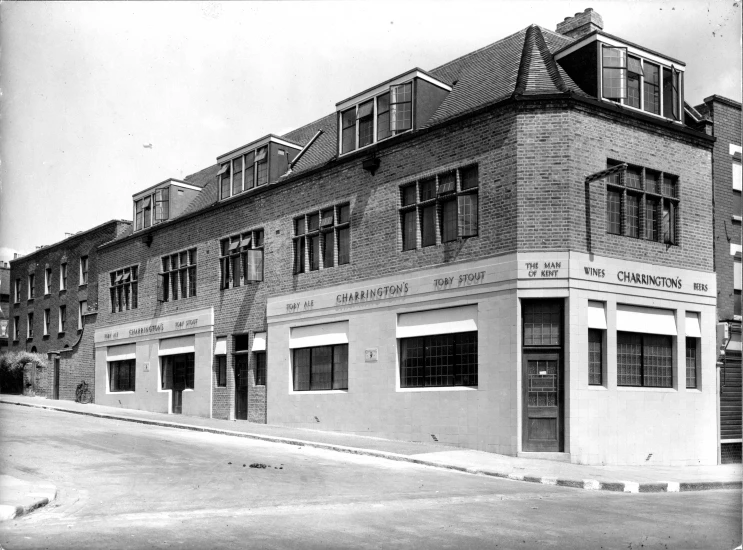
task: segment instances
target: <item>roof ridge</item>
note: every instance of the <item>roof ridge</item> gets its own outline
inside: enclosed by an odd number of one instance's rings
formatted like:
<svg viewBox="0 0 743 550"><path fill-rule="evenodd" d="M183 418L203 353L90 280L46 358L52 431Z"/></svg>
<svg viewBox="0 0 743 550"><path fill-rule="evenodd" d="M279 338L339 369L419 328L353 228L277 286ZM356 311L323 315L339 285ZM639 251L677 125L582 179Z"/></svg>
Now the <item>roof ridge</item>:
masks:
<svg viewBox="0 0 743 550"><path fill-rule="evenodd" d="M568 92L568 88L557 67L554 57L551 53L542 32L541 28L535 25L535 35L536 45L549 75L555 86L559 91L564 93Z"/></svg>
<svg viewBox="0 0 743 550"><path fill-rule="evenodd" d="M544 31L568 41L573 42L578 40L578 38L572 38L568 36L546 28L539 25L535 25L541 30L539 31Z"/></svg>
<svg viewBox="0 0 743 550"><path fill-rule="evenodd" d="M447 62L439 66L429 70L428 72L432 72L441 70L457 62L460 62L479 53L515 36L524 31L524 30L528 28L521 29L507 36L493 42L476 50L467 53L461 56Z"/></svg>
<svg viewBox="0 0 743 550"><path fill-rule="evenodd" d="M532 56L531 52L535 44L534 41L534 33L535 25L530 25L526 29L517 76L516 83L513 94L519 96L524 94L526 90L529 71L531 66Z"/></svg>

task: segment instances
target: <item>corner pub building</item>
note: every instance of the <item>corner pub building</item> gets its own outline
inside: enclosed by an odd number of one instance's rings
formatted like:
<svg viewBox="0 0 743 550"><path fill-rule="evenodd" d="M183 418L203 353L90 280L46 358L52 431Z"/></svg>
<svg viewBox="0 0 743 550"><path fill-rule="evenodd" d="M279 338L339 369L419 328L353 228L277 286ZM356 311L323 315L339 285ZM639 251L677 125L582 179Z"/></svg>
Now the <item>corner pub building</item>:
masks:
<svg viewBox="0 0 743 550"><path fill-rule="evenodd" d="M713 139L700 129L698 115L683 101L685 63L603 31L600 14L589 9L559 23L555 32L534 25L430 71L414 68L338 102L330 115L282 136L269 135L217 157L217 164L182 180L171 180L134 196L134 232L100 247L99 289L102 295L96 334L96 402L106 405L342 431L409 440L428 440L510 455L549 456L586 464L712 464L717 462L715 363L716 285L713 270L711 172ZM169 216L180 185L191 185L178 214ZM136 276L138 298L131 300Z"/></svg>

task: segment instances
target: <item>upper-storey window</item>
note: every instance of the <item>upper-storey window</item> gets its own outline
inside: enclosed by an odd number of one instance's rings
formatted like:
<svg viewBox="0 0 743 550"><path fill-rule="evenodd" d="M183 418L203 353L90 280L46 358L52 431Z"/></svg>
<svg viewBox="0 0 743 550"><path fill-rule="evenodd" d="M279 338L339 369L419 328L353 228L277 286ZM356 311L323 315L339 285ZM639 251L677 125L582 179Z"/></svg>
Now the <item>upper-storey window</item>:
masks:
<svg viewBox="0 0 743 550"><path fill-rule="evenodd" d="M604 97L610 99L621 99L627 97L627 52L626 48L622 48L602 46L602 92Z"/></svg>
<svg viewBox="0 0 743 550"><path fill-rule="evenodd" d="M478 235L478 197L479 181L477 164L441 173L401 186L401 197L400 218L403 250L411 250Z"/></svg>
<svg viewBox="0 0 743 550"><path fill-rule="evenodd" d="M35 273L34 275L33 273L28 275L28 299L30 300L34 298L35 296Z"/></svg>
<svg viewBox="0 0 743 550"><path fill-rule="evenodd" d="M45 271L45 295L49 295L51 294L52 286L52 269L50 268L46 268Z"/></svg>
<svg viewBox="0 0 743 550"><path fill-rule="evenodd" d="M337 104L339 154L345 154L419 127L427 122L452 89L449 85L418 69L414 69L353 97Z"/></svg>
<svg viewBox="0 0 743 550"><path fill-rule="evenodd" d="M193 248L188 250L166 256L161 258L162 273L159 274L159 300L164 302L196 296L197 271L196 270L197 250Z"/></svg>
<svg viewBox="0 0 743 550"><path fill-rule="evenodd" d="M629 166L624 173L615 173L607 178L607 216L606 220L608 233L670 244L678 244L677 234L679 201L677 176L637 166ZM617 164L610 160L609 166Z"/></svg>
<svg viewBox="0 0 743 550"><path fill-rule="evenodd" d="M268 146L263 146L241 155L222 164L218 174L220 189L220 198L225 199L239 194L254 188L268 183ZM288 152L281 147L277 152L279 159L279 170L282 175L288 167ZM283 165L283 172L280 171Z"/></svg>
<svg viewBox="0 0 743 550"><path fill-rule="evenodd" d="M113 313L119 312L131 309L136 309L138 305L138 266L130 266L110 273L110 288L111 308Z"/></svg>
<svg viewBox="0 0 743 550"><path fill-rule="evenodd" d="M84 256L80 258L79 271L79 285L86 285L88 282L88 256Z"/></svg>
<svg viewBox="0 0 743 550"><path fill-rule="evenodd" d="M14 289L14 302L16 303L20 303L21 299L21 280L22 279L18 278L15 280Z"/></svg>
<svg viewBox="0 0 743 550"><path fill-rule="evenodd" d="M649 60L637 55L627 54L627 48L601 45L601 93L602 97L642 111L674 120L680 120L681 107L680 86L681 73L674 65L666 66L658 62Z"/></svg>
<svg viewBox="0 0 743 550"><path fill-rule="evenodd" d="M348 264L350 260L350 204L344 204L311 212L294 220L294 274L328 268L338 265Z"/></svg>
<svg viewBox="0 0 743 550"><path fill-rule="evenodd" d="M135 200L135 230L139 230L148 228L158 223L168 220L170 217L170 187L163 187L165 188L156 189L147 195Z"/></svg>
<svg viewBox="0 0 743 550"><path fill-rule="evenodd" d="M263 282L263 269L264 229L257 229L223 239L220 244L220 280L222 289L234 288L245 285L249 282Z"/></svg>
<svg viewBox="0 0 743 550"><path fill-rule="evenodd" d="M364 147L373 143L412 129L413 116L412 103L412 82L391 86L388 91L346 110L341 113L342 141L341 153L346 153ZM376 141L374 128L376 123Z"/></svg>
<svg viewBox="0 0 743 550"><path fill-rule="evenodd" d="M60 290L66 290L67 288L67 264L68 263L64 262L60 264Z"/></svg>

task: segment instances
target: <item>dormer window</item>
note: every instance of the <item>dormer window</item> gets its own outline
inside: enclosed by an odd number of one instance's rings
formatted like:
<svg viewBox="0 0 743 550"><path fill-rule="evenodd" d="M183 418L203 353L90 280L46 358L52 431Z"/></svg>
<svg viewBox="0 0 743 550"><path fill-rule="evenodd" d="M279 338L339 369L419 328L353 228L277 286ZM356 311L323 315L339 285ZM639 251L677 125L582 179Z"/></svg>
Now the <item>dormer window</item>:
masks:
<svg viewBox="0 0 743 550"><path fill-rule="evenodd" d="M626 98L627 94L626 61L627 57L626 48L619 48L604 46L602 48L602 93L605 98L618 100Z"/></svg>
<svg viewBox="0 0 743 550"><path fill-rule="evenodd" d="M169 220L183 211L190 202L197 194L201 188L179 180L169 179L138 193L133 196L134 204L134 231L146 229L155 225Z"/></svg>
<svg viewBox="0 0 743 550"><path fill-rule="evenodd" d="M668 67L639 56L628 55L626 48L601 45L602 58L601 87L602 97L642 111L676 121L680 121L681 101L679 90L680 72L674 65Z"/></svg>
<svg viewBox="0 0 743 550"><path fill-rule="evenodd" d="M391 86L387 92L341 113L342 129L342 154L370 145L374 142L374 122L377 121L377 142L412 129L412 82Z"/></svg>
<svg viewBox="0 0 743 550"><path fill-rule="evenodd" d="M603 33L594 33L556 53L554 58L586 93L655 116L681 122L683 102L680 91L684 64Z"/></svg>
<svg viewBox="0 0 743 550"><path fill-rule="evenodd" d="M276 180L287 172L289 165L301 148L273 135L270 135L216 159L221 164L217 176L221 199L229 198Z"/></svg>
<svg viewBox="0 0 743 550"><path fill-rule="evenodd" d="M418 127L427 121L452 88L417 69L337 104L339 129L339 153L345 154ZM416 92L420 96L415 100Z"/></svg>

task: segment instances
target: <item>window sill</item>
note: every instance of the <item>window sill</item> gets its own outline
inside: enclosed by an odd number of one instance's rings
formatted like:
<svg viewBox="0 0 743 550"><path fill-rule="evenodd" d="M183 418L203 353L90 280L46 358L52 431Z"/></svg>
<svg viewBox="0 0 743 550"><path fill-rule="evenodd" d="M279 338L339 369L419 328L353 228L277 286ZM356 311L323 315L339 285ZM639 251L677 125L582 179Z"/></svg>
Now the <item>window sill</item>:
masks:
<svg viewBox="0 0 743 550"><path fill-rule="evenodd" d="M51 293L47 293L42 297L47 298L49 298L51 295Z"/></svg>
<svg viewBox="0 0 743 550"><path fill-rule="evenodd" d="M28 337L27 339L26 337L26 341L27 343L29 342L33 342L33 337Z"/></svg>
<svg viewBox="0 0 743 550"><path fill-rule="evenodd" d="M441 391L445 392L452 391L477 391L479 387L475 386L447 386L445 387L417 387L407 388L397 387L395 392L400 392L404 393L411 392L432 392Z"/></svg>
<svg viewBox="0 0 743 550"><path fill-rule="evenodd" d="M66 294L67 290L66 288L62 288L64 289L60 289L58 292L59 295L63 295Z"/></svg>
<svg viewBox="0 0 743 550"><path fill-rule="evenodd" d="M27 303L30 304L34 302L34 298L28 298Z"/></svg>
<svg viewBox="0 0 743 550"><path fill-rule="evenodd" d="M367 149L371 148L380 143L385 142L395 137L409 133L413 131L413 128L401 131L397 134L388 136L380 140L376 140L369 144L361 147L356 148L350 151L344 152L339 152L338 158L340 159L358 152L367 150Z"/></svg>
<svg viewBox="0 0 743 550"><path fill-rule="evenodd" d="M604 98L602 95L601 101L612 104L620 108L627 109L631 112L642 114L664 121L674 123L683 126L683 123L679 120L673 118L669 118L661 114L657 114L643 109L634 107L630 105L622 104L616 101L610 99Z"/></svg>
<svg viewBox="0 0 743 550"><path fill-rule="evenodd" d="M617 391L626 392L630 392L634 391L641 392L651 392L670 393L674 393L678 391L676 388L660 387L653 387L631 386L617 386Z"/></svg>
<svg viewBox="0 0 743 550"><path fill-rule="evenodd" d="M312 395L335 394L348 394L348 390L347 389L343 390L312 390L302 391L290 390L289 393L291 395Z"/></svg>
<svg viewBox="0 0 743 550"><path fill-rule="evenodd" d="M589 384L586 388L590 391L608 391L607 387L603 385L593 385Z"/></svg>
<svg viewBox="0 0 743 550"><path fill-rule="evenodd" d="M697 394L701 394L704 392L699 388L686 388L686 392L697 393Z"/></svg>
<svg viewBox="0 0 743 550"><path fill-rule="evenodd" d="M87 287L88 283L84 283L79 285L79 289L81 289L85 287Z"/></svg>
<svg viewBox="0 0 743 550"><path fill-rule="evenodd" d="M62 331L58 332L58 338L64 337L65 333L65 331Z"/></svg>
<svg viewBox="0 0 743 550"><path fill-rule="evenodd" d="M137 393L133 390L117 391L113 391L109 390L105 393L110 394L120 395L125 394L134 394Z"/></svg>
<svg viewBox="0 0 743 550"><path fill-rule="evenodd" d="M42 336L42 340L47 340L51 337L50 336L49 334L45 334Z"/></svg>
<svg viewBox="0 0 743 550"><path fill-rule="evenodd" d="M738 215L732 215L732 221L735 223L741 223L742 219L742 217Z"/></svg>
<svg viewBox="0 0 743 550"><path fill-rule="evenodd" d="M402 250L403 253L408 252L421 251L427 249L432 249L437 247L449 245L449 246L464 242L470 239L479 237L479 233L475 235L458 237L456 239L448 241L443 241L437 244L433 244L412 248Z"/></svg>
<svg viewBox="0 0 743 550"><path fill-rule="evenodd" d="M661 245L667 247L678 247L681 245L677 243L667 243L659 241L651 240L645 238L639 237L634 237L629 235L625 235L614 233L607 231L607 235L612 235L618 237L622 237L635 240L633 241L638 241L655 244Z"/></svg>

